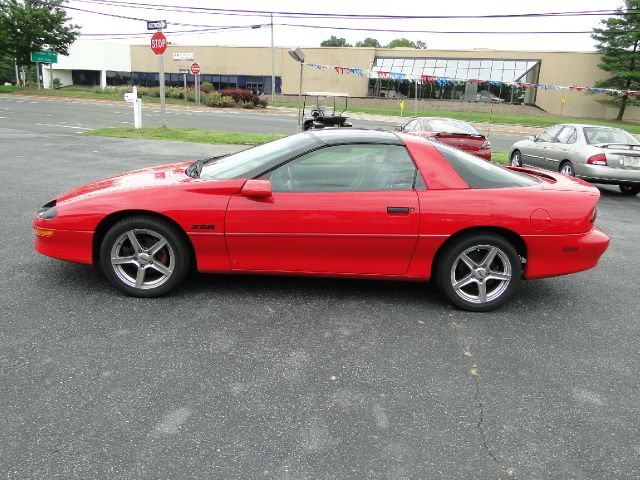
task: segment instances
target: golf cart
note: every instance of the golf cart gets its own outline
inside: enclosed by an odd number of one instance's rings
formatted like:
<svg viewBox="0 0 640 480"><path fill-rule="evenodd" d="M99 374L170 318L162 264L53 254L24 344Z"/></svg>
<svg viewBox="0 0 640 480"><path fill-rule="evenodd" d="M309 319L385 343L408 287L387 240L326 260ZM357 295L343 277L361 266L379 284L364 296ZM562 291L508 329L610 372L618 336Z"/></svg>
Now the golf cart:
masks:
<svg viewBox="0 0 640 480"><path fill-rule="evenodd" d="M349 95L341 93L321 92L306 92L304 95L304 101L302 113L303 123L303 130L318 129L328 127L352 127L351 123L347 122L348 117L343 115L347 108ZM341 111L337 112L336 103L336 99L344 99L344 104ZM324 99L333 99L333 106L323 104Z"/></svg>

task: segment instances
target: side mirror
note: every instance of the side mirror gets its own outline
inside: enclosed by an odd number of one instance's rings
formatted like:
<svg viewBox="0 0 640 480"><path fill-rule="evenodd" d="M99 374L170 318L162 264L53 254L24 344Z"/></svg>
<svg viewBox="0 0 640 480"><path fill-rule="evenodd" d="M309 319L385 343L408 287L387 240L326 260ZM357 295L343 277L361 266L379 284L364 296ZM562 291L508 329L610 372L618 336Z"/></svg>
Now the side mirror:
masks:
<svg viewBox="0 0 640 480"><path fill-rule="evenodd" d="M537 136L533 135L532 135L528 137L528 140L535 142L536 142L537 138Z"/></svg>
<svg viewBox="0 0 640 480"><path fill-rule="evenodd" d="M395 125L394 127L394 131L403 131L404 129L405 128L401 125Z"/></svg>
<svg viewBox="0 0 640 480"><path fill-rule="evenodd" d="M267 198L272 196L272 189L270 181L266 179L251 179L246 181L240 193L244 196L252 198Z"/></svg>

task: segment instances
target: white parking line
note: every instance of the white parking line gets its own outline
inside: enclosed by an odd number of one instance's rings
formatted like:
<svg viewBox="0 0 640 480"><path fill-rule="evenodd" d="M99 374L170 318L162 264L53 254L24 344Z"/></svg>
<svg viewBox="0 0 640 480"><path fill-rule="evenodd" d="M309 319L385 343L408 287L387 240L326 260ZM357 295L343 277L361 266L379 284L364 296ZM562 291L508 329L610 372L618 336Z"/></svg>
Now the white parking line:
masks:
<svg viewBox="0 0 640 480"><path fill-rule="evenodd" d="M36 125L41 126L57 127L64 128L74 129L85 130L93 130L90 128L82 127L66 125L46 124L40 123L36 123Z"/></svg>

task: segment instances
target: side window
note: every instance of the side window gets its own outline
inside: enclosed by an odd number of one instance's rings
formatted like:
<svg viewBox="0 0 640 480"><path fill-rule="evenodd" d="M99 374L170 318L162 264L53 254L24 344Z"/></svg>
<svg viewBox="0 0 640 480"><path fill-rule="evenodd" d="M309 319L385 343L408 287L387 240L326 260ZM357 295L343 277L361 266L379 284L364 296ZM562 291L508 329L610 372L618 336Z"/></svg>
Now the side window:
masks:
<svg viewBox="0 0 640 480"><path fill-rule="evenodd" d="M557 138L557 142L565 144L571 144L575 143L577 138L577 134L575 128L566 126L558 135Z"/></svg>
<svg viewBox="0 0 640 480"><path fill-rule="evenodd" d="M543 132L538 136L538 141L547 142L551 142L563 127L562 125L557 125L549 128Z"/></svg>
<svg viewBox="0 0 640 480"><path fill-rule="evenodd" d="M405 147L396 145L361 145L347 145L329 146L309 153L275 169L270 173L269 178L274 192L330 192L412 190L416 172L416 168Z"/></svg>

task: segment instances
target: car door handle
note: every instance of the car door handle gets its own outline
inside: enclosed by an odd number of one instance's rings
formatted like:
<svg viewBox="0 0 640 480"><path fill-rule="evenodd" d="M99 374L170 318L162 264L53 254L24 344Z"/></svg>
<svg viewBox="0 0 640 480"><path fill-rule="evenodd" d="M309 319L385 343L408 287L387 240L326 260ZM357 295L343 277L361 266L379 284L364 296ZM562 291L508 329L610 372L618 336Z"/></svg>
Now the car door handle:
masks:
<svg viewBox="0 0 640 480"><path fill-rule="evenodd" d="M410 208L408 207L387 207L387 213L390 214L409 214L410 212Z"/></svg>

